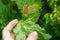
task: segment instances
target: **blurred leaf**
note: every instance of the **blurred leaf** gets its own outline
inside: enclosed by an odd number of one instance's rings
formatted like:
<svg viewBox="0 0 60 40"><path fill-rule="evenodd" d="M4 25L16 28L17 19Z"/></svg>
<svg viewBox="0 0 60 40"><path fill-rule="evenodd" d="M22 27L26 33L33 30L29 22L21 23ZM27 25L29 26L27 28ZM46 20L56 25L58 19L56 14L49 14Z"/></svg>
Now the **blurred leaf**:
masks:
<svg viewBox="0 0 60 40"><path fill-rule="evenodd" d="M33 24L28 22L28 21L24 21L22 22L20 21L17 26L14 28L14 32L16 36L16 40L25 40L27 35L28 36L31 32L36 31L38 32L38 40L49 40L51 37L49 34L47 34L44 32L46 30L40 27L39 26L38 24ZM22 37L23 36L23 38L20 38L20 36ZM23 34L23 35L20 35L20 34ZM17 30L17 29L19 29ZM27 23L26 23L27 22ZM21 31L21 32L20 32ZM25 35L25 36L24 36ZM23 39L24 38L24 39Z"/></svg>
<svg viewBox="0 0 60 40"><path fill-rule="evenodd" d="M17 4L19 9L22 9L24 5L26 5L37 4L38 4L41 8L42 4L41 0L22 0L24 1L20 0L10 0L12 1L16 1Z"/></svg>

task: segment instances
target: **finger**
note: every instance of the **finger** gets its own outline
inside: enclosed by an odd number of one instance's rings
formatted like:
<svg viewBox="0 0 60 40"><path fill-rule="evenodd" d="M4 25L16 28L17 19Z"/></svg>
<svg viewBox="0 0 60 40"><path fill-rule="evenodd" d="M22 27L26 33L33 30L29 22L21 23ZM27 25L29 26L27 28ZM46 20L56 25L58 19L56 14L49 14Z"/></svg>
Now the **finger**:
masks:
<svg viewBox="0 0 60 40"><path fill-rule="evenodd" d="M37 40L37 35L38 37L37 32L32 32L28 37L26 40Z"/></svg>
<svg viewBox="0 0 60 40"><path fill-rule="evenodd" d="M11 33L10 33L13 28L18 22L18 20L16 19L12 21L4 28L2 35L3 36L3 40L13 40L12 36L11 38Z"/></svg>
<svg viewBox="0 0 60 40"><path fill-rule="evenodd" d="M14 33L12 31L11 34L12 39L16 40L16 37Z"/></svg>
<svg viewBox="0 0 60 40"><path fill-rule="evenodd" d="M15 26L18 22L18 20L16 19L12 21L5 27L4 31L5 30L11 31Z"/></svg>

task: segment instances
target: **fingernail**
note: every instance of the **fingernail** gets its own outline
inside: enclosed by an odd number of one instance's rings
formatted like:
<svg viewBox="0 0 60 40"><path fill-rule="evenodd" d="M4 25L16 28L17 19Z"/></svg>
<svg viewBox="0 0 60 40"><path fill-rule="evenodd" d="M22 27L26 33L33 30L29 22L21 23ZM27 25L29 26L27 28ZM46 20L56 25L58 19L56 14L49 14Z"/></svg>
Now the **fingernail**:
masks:
<svg viewBox="0 0 60 40"><path fill-rule="evenodd" d="M18 19L15 19L12 21L17 22L18 22Z"/></svg>
<svg viewBox="0 0 60 40"><path fill-rule="evenodd" d="M36 35L34 36L37 36L39 34L35 31L32 33Z"/></svg>

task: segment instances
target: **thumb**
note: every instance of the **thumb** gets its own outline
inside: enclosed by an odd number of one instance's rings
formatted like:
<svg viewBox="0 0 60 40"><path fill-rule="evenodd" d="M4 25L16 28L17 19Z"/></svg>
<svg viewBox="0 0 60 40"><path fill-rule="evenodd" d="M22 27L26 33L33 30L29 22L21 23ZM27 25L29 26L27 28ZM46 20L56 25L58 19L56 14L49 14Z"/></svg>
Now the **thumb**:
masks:
<svg viewBox="0 0 60 40"><path fill-rule="evenodd" d="M26 40L37 40L38 36L37 31L36 33L35 31L31 33Z"/></svg>

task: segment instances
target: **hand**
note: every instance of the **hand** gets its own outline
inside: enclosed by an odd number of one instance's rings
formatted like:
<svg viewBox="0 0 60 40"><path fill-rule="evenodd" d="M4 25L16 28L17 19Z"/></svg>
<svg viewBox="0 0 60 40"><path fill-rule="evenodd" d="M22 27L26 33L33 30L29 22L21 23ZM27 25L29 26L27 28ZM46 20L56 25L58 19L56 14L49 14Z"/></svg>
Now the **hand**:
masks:
<svg viewBox="0 0 60 40"><path fill-rule="evenodd" d="M12 21L4 28L4 29L2 33L3 40L16 40L15 36L12 30L18 22L18 20L16 19ZM32 32L28 37L26 40L37 40L37 32Z"/></svg>

